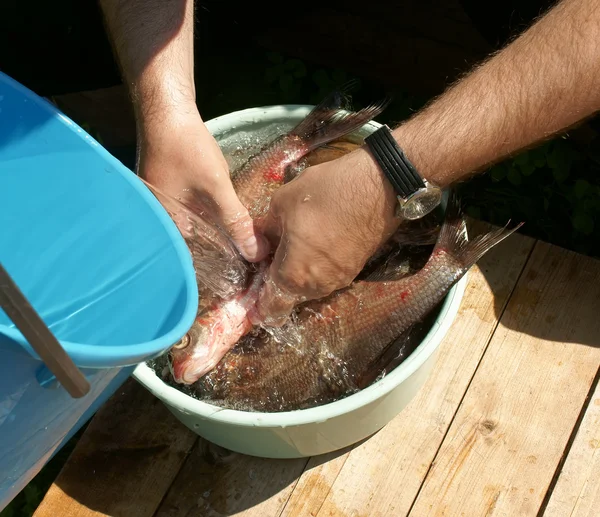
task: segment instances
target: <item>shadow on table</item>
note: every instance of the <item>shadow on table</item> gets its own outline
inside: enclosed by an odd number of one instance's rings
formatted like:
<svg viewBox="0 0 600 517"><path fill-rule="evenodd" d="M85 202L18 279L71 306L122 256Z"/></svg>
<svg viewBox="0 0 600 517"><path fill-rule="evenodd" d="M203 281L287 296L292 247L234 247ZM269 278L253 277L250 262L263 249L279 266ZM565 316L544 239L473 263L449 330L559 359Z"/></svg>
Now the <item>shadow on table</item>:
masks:
<svg viewBox="0 0 600 517"><path fill-rule="evenodd" d="M231 515L259 506L255 511L266 516L284 505L296 482L306 468L315 468L344 454L345 450L310 459L277 460L256 458L229 452L197 438L180 424L156 398L135 382L126 387L101 410L104 414L92 422L57 483L60 490L80 504L105 515L136 517L152 516ZM478 264L487 285L493 294L494 318L500 318L500 326L494 336L514 332L558 343L568 343L600 347L600 262L550 245L515 235L490 252ZM478 310L466 304L490 303L489 296L468 296L463 302L461 311ZM319 484L320 476L313 476L310 482ZM311 484L311 491L320 489ZM323 479L324 488L330 482Z"/></svg>
<svg viewBox="0 0 600 517"><path fill-rule="evenodd" d="M494 296L495 319L500 320L499 332L505 329L548 341L600 347L600 261L580 254L521 235L513 235L493 249L478 262L478 266ZM485 223L477 222L472 225L475 234L482 231ZM463 299L462 309L468 309Z"/></svg>
<svg viewBox="0 0 600 517"><path fill-rule="evenodd" d="M41 505L39 517L53 516L69 507L71 512L90 510L101 515L132 517L218 515L232 515L262 504L261 515L270 515L274 507L281 508L305 468L315 468L340 456L355 446L318 457L295 459L263 459L231 452L199 438L179 422L158 399L131 378L101 409L88 427L56 481L54 489Z"/></svg>
<svg viewBox="0 0 600 517"><path fill-rule="evenodd" d="M224 516L234 515L256 507L254 515L276 515L287 501L298 479L307 468L312 470L341 456L358 445L313 458L287 459L270 459L256 458L229 452L201 440L196 445L189 459L170 489L156 515L161 516L215 515Z"/></svg>

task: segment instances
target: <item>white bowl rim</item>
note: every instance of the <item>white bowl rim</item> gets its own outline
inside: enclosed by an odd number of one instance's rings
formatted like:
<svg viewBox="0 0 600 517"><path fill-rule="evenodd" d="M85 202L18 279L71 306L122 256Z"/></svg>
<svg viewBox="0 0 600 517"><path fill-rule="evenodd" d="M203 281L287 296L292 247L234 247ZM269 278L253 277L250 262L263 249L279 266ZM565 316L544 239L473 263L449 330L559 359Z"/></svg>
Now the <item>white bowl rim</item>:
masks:
<svg viewBox="0 0 600 517"><path fill-rule="evenodd" d="M421 367L438 348L454 321L460 307L465 290L468 276L468 272L450 289L443 302L438 316L424 338L407 359L386 376L362 390L339 400L312 408L290 411L269 413L244 411L222 408L196 399L164 383L146 363L139 364L133 372L133 377L167 405L183 413L197 416L201 419L215 421L234 426L280 428L324 422L335 417L352 412L377 400L398 387ZM260 117L262 123L290 114L290 110L294 110L296 114L303 116L312 109L313 105L286 105L250 108L230 113L207 121L206 125L213 134L230 130L232 125L242 123L240 119ZM379 127L382 125L371 120L367 125Z"/></svg>

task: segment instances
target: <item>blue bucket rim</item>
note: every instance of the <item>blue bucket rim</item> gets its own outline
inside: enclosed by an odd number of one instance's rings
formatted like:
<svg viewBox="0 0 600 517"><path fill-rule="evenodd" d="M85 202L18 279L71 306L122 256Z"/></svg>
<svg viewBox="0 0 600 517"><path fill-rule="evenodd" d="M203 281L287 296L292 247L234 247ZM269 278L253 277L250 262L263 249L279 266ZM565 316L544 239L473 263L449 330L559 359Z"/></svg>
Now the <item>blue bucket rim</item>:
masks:
<svg viewBox="0 0 600 517"><path fill-rule="evenodd" d="M198 306L198 287L192 258L186 243L176 225L162 205L150 190L137 175L118 160L88 133L51 103L0 70L0 83L6 84L14 89L73 132L76 137L86 142L101 158L114 167L148 204L171 239L177 256L182 267L187 294L186 307L178 323L167 333L151 341L126 345L95 345L59 340L67 353L79 367L103 368L129 366L148 360L163 353L182 338L191 327L196 317ZM19 330L0 324L0 333L16 342L29 352L35 358L41 360Z"/></svg>

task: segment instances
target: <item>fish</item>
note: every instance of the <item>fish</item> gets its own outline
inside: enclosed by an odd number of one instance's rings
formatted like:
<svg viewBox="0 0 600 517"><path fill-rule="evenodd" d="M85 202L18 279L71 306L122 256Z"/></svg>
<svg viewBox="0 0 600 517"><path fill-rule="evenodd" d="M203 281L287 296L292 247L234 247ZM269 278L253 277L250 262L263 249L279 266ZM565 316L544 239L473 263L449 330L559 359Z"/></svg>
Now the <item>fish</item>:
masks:
<svg viewBox="0 0 600 517"><path fill-rule="evenodd" d="M358 111L350 111L348 107L349 93L356 85L356 81L351 80L332 92L313 108L305 118L292 129L266 144L243 163L231 172L233 186L238 196L253 218L264 215L268 209L272 193L284 183L299 175L309 164L304 158L310 158L311 152L330 149L329 144L335 142L337 152L344 151L344 136L358 129L382 112L392 102L389 97ZM224 229L214 224L209 215L210 211L207 200L196 199L192 201L169 196L147 181L143 180L175 221L185 240L192 256L201 297L206 298L215 295L225 300L240 295L247 289L251 279L251 267L234 245Z"/></svg>
<svg viewBox="0 0 600 517"><path fill-rule="evenodd" d="M258 333L245 336L236 347L227 352L215 367L190 388L193 396L221 407L257 411L279 412L302 409L334 401L368 387L392 361L399 359L412 331L440 304L451 289L482 256L521 227L523 222L510 229L507 225L469 240L466 233L466 223L456 196L452 195L438 238L424 266L413 273L402 271L399 277L374 274L377 281L361 280L323 299L305 303L296 310L293 321L277 330L263 329Z"/></svg>
<svg viewBox="0 0 600 517"><path fill-rule="evenodd" d="M187 245L195 270L200 300L206 300L215 297L226 299L239 295L246 289L250 280L251 272L249 263L245 261L231 240L225 232L211 221L200 205L195 205L167 194L157 187L141 178L141 180L154 195L176 224Z"/></svg>
<svg viewBox="0 0 600 517"><path fill-rule="evenodd" d="M441 226L439 221L440 215L440 210L435 210L420 219L412 221L403 221L389 239L381 245L367 261L357 278L360 279L371 274L372 271L384 264L394 264L398 255L403 255L406 250L411 250L417 255L421 253L421 250L430 246L433 247L438 237Z"/></svg>
<svg viewBox="0 0 600 517"><path fill-rule="evenodd" d="M357 141L343 137L342 137L320 147L309 154L306 157L303 161L303 165L307 167L334 160L357 149L363 145L362 138Z"/></svg>
<svg viewBox="0 0 600 517"><path fill-rule="evenodd" d="M183 339L171 348L171 364L173 379L178 383L191 384L203 376L215 366L232 346L243 336L251 330L253 326L248 317L248 312L256 302L262 282L262 278L266 269L266 263L261 263L253 277L251 283L245 291L224 301L214 297L211 303L207 303L198 314L192 326Z"/></svg>
<svg viewBox="0 0 600 517"><path fill-rule="evenodd" d="M187 244L194 258L201 300L198 316L189 331L170 351L170 368L178 382L190 385L202 376L251 328L245 315L258 296L257 285L268 262L263 260L257 273L251 273L251 267L229 243L223 243L223 235L219 228L207 228L197 208L186 216L192 220L188 234L199 228ZM266 213L275 190L300 173L309 163L313 164L320 159L331 159L338 155L312 156L337 140L336 153L347 152L350 148L341 143L344 136L358 129L383 111L390 101L389 97L356 112L346 110L342 107L348 93L356 82L350 81L327 96L295 127L264 146L243 164L232 172L232 182L237 195L255 219Z"/></svg>
<svg viewBox="0 0 600 517"><path fill-rule="evenodd" d="M356 81L350 81L328 95L310 111L308 115L292 129L264 146L243 164L232 172L232 184L242 204L248 209L250 216L254 219L264 216L268 210L273 193L283 184L297 176L308 164L302 161L313 151L360 128L377 116L389 105L391 99L387 97L358 111L349 111L344 108L348 93L355 85Z"/></svg>

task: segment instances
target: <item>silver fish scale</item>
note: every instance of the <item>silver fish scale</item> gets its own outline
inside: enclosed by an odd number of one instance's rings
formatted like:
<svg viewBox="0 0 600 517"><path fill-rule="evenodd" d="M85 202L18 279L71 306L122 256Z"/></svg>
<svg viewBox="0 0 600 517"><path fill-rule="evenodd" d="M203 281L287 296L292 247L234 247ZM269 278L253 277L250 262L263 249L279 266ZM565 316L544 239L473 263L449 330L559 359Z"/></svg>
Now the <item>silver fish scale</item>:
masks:
<svg viewBox="0 0 600 517"><path fill-rule="evenodd" d="M330 302L339 317L335 321L337 339L330 343L333 352L358 369L371 362L380 354L384 347L424 318L441 300L447 293L450 288L464 273L462 266L454 259L443 251L438 251L433 255L427 265L414 275L395 281L388 282L384 288L379 284L366 282L358 283L346 293L340 294L337 300ZM357 310L351 311L357 297L363 302Z"/></svg>
<svg viewBox="0 0 600 517"><path fill-rule="evenodd" d="M237 348L228 353L217 367L197 384L196 396L221 406L254 411L282 411L309 407L339 399L356 391L361 377L370 373L379 374L384 365L377 366L378 359L389 344L394 342L393 356L401 356L404 340L396 341L411 326L418 323L441 301L455 281L465 274L461 264L443 251L435 251L425 267L410 277L387 282L385 286L376 282L358 282L348 289L323 302L310 305L293 327L299 332L286 335L285 329L259 339L259 347ZM291 346L285 346L289 338Z"/></svg>

